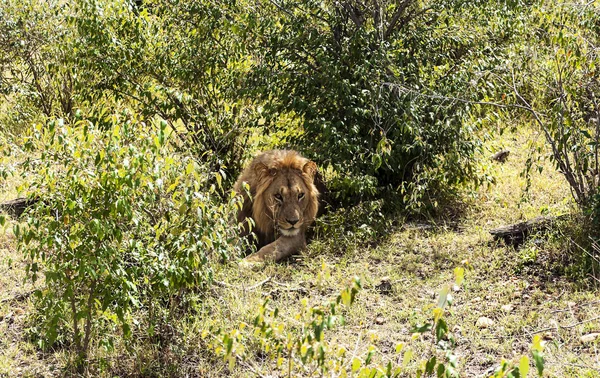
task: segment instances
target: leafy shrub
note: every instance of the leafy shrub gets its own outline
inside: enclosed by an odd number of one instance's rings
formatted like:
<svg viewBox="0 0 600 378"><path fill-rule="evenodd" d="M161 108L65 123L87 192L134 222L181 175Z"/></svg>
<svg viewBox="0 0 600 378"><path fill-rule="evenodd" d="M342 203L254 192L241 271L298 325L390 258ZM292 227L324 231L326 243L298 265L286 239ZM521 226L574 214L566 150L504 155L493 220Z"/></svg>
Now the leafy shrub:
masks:
<svg viewBox="0 0 600 378"><path fill-rule="evenodd" d="M65 26L63 16L64 5L35 0L23 1L8 0L0 3L0 95L6 99L6 106L0 106L0 119L5 130L19 131L27 124L44 116L70 116L73 110L74 66L69 53L63 44L72 33L71 29Z"/></svg>
<svg viewBox="0 0 600 378"><path fill-rule="evenodd" d="M531 50L525 51L517 50L512 59L512 75L505 80L514 102L527 111L544 136L548 144L551 158L570 186L573 198L582 209L588 209L599 187L598 164L600 152L600 104L597 98L600 87L598 79L598 69L599 57L596 50L600 42L598 35L598 12L592 7L581 7L566 5L542 4L533 8L531 23L536 26L536 33L530 36L535 38L536 43L527 44Z"/></svg>
<svg viewBox="0 0 600 378"><path fill-rule="evenodd" d="M468 104L493 90L484 72L502 61L503 46L509 43L512 31L519 26L521 5L514 3L448 1L423 3L415 1L371 3L291 2L260 2L260 6L243 2L176 1L167 3L154 1L137 2L81 0L49 9L48 4L31 0L27 12L11 1L2 8L7 20L0 32L6 34L5 67L24 73L12 77L11 96L27 92L27 98L53 99L50 111L41 102L24 102L13 96L16 105L29 106L30 112L71 117L74 108L91 108L99 101L113 113L122 106L133 107L147 122L157 116L165 120L177 136L178 144L207 160L214 170L222 169L234 178L255 147L295 147L333 172L327 182L338 203L353 204L361 200L381 198L390 193L404 208L419 211L436 207L441 200L467 184L479 184L488 180L478 172L474 156L482 145L476 137L483 112ZM39 43L48 54L39 57L39 70L29 70L26 59L11 59L12 55L26 57L30 53L9 41L35 39L23 29L18 36L10 34L23 13L33 13L26 30L41 30ZM57 23L46 23L38 15L51 12ZM42 83L51 83L49 90L34 84L37 76ZM19 106L12 106L17 113L28 113ZM58 31L50 25L61 25Z"/></svg>
<svg viewBox="0 0 600 378"><path fill-rule="evenodd" d="M600 104L598 96L600 92L599 69L600 58L598 54L600 17L596 8L569 4L541 3L532 5L527 22L534 33L523 33L526 43L515 44L506 68L498 81L498 86L503 90L502 103L518 108L511 114L522 116L523 110L547 141L547 149L537 148L527 162L525 173L529 173L534 166L533 155L547 154L569 186L573 200L589 219L583 221L592 237L596 234L600 210L597 200L600 186L599 164L600 148ZM585 240L582 246L573 249L579 256L567 258L575 263L568 269L575 271L577 278L590 274L593 278L598 262L588 250L592 250L589 240ZM537 165L540 172L543 166Z"/></svg>
<svg viewBox="0 0 600 378"><path fill-rule="evenodd" d="M76 2L68 18L71 26L77 33L73 41L73 51L77 58L77 63L85 74L80 80L95 89L87 100L92 103L94 97L109 96L134 106L144 118L151 119L158 115L171 126L179 144L210 163L215 170L222 169L234 176L239 172L244 161L249 136L261 117L255 106L240 97L239 90L249 66L245 52L247 42L241 30L246 14L241 5L230 1L214 3L202 1L180 1L172 2L148 1L135 6L118 1L81 0Z"/></svg>
<svg viewBox="0 0 600 378"><path fill-rule="evenodd" d="M499 59L486 51L500 51L510 30L516 27L511 21L521 8L504 4L506 13L488 25L474 21L488 18L498 4L483 2L472 5L462 1L420 2L410 0L401 2L304 2L282 1L259 8L262 29L255 31L259 47L255 49L256 68L253 72L256 88L249 93L264 100L267 123L277 128L280 114L294 114L301 120L303 129L290 144L298 146L315 159L339 174L331 176L328 184L344 204L366 198L381 197L386 192L393 193L401 203L412 210L432 209L445 195L452 194L464 184L480 184L485 180L477 171L474 157L481 144L475 136L479 127L467 102L476 100L485 93L486 77L481 72L499 63ZM450 25L460 26L456 35Z"/></svg>
<svg viewBox="0 0 600 378"><path fill-rule="evenodd" d="M27 268L28 277L34 281L43 275L44 287L34 293L38 319L33 329L39 334L42 347L52 345L59 337L77 352L77 364L82 370L90 350L90 341L94 335L102 345L111 348L114 341L102 331L107 324L121 325L123 338L130 339L132 322L144 322L149 336L153 335L164 320L163 315L171 316L188 291L205 289L212 279L212 265L217 261L237 255L244 246L238 239L239 228L231 221L233 212L240 206L238 199L231 196L223 203L222 172L214 173L192 158L175 153L168 142L171 135L165 122L147 125L140 121L134 113L123 113L112 117L111 128L102 131L87 120L80 120L70 127L59 120L45 126L36 125L25 146L36 157L25 164L28 184L24 189L32 196L43 200L29 215L26 224L13 226L19 249L29 261Z"/></svg>

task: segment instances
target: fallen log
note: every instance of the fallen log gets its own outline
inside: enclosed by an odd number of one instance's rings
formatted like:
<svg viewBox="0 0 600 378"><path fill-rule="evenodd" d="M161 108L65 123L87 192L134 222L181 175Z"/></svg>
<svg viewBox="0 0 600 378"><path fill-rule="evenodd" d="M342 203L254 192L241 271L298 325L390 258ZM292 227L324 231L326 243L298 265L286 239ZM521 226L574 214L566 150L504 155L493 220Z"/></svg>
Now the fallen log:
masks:
<svg viewBox="0 0 600 378"><path fill-rule="evenodd" d="M525 240L527 236L533 232L543 231L548 229L559 220L564 220L567 215L562 215L560 216L540 216L526 221L500 227L493 229L489 231L496 241L497 240L502 239L508 245L518 246Z"/></svg>
<svg viewBox="0 0 600 378"><path fill-rule="evenodd" d="M20 217L26 209L36 204L40 199L24 198L18 198L16 199L0 203L0 211L9 215L14 218Z"/></svg>

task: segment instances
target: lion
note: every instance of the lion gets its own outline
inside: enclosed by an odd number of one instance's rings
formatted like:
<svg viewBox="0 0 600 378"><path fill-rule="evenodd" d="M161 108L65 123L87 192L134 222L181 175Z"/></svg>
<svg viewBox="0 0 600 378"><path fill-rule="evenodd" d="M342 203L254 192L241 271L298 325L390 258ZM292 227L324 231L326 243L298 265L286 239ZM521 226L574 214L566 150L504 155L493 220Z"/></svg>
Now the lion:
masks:
<svg viewBox="0 0 600 378"><path fill-rule="evenodd" d="M315 220L319 206L319 192L315 184L315 176L318 168L315 163L301 156L298 152L291 150L272 150L260 154L253 159L240 175L234 186L234 191L243 197L243 205L237 216L238 222L245 222L243 236L248 236L251 231L247 221L250 217L254 223L253 231L256 236L258 251L245 259L246 262L278 261L299 252L306 246L306 230ZM249 195L245 187L246 183L249 187Z"/></svg>

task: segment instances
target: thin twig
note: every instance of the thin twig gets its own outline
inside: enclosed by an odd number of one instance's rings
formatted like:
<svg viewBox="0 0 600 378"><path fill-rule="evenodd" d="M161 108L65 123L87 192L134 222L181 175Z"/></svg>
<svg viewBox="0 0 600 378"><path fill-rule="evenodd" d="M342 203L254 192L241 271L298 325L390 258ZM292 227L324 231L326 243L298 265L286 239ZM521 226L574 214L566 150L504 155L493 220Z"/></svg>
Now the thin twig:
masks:
<svg viewBox="0 0 600 378"><path fill-rule="evenodd" d="M579 304L577 304L574 306L573 307L581 307L595 304L600 303L600 300L595 300L590 302ZM566 309L555 310L550 312L550 314L565 312L570 311L572 307Z"/></svg>
<svg viewBox="0 0 600 378"><path fill-rule="evenodd" d="M575 244L578 247L592 258L596 263L600 264L600 259L598 259L595 255L591 253L581 246L571 238L569 238L571 242Z"/></svg>
<svg viewBox="0 0 600 378"><path fill-rule="evenodd" d="M409 93L417 95L418 97L422 97L432 99L452 101L473 105L482 105L491 106L503 109L520 109L528 111L535 115L544 116L544 114L524 105L516 104L506 104L484 101L474 101L463 98L443 95L433 92L433 94L427 94L400 84L388 82L385 82L380 85L396 89L404 93Z"/></svg>
<svg viewBox="0 0 600 378"><path fill-rule="evenodd" d="M269 276L269 277L262 281L254 285L248 287L232 285L222 281L214 280L212 281L219 286L224 287L237 289L246 291L250 291L260 287L271 280L273 276Z"/></svg>
<svg viewBox="0 0 600 378"><path fill-rule="evenodd" d="M530 336L539 333L556 329L556 328L563 329L568 329L573 328L579 325L583 324L596 320L600 319L600 315L586 320L568 325L560 325L560 324L556 327L550 327L534 331L530 333L527 334Z"/></svg>

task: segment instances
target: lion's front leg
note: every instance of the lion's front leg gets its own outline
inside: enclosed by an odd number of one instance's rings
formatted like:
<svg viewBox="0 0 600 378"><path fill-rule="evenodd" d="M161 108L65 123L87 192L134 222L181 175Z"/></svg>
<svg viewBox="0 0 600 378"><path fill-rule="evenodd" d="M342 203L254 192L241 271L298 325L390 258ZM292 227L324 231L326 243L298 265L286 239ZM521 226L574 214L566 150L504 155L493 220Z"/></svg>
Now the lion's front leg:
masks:
<svg viewBox="0 0 600 378"><path fill-rule="evenodd" d="M274 261L276 262L288 257L302 250L306 245L305 238L302 232L301 234L294 236L281 236L275 241L261 248L260 250L244 259L247 262L257 262Z"/></svg>

